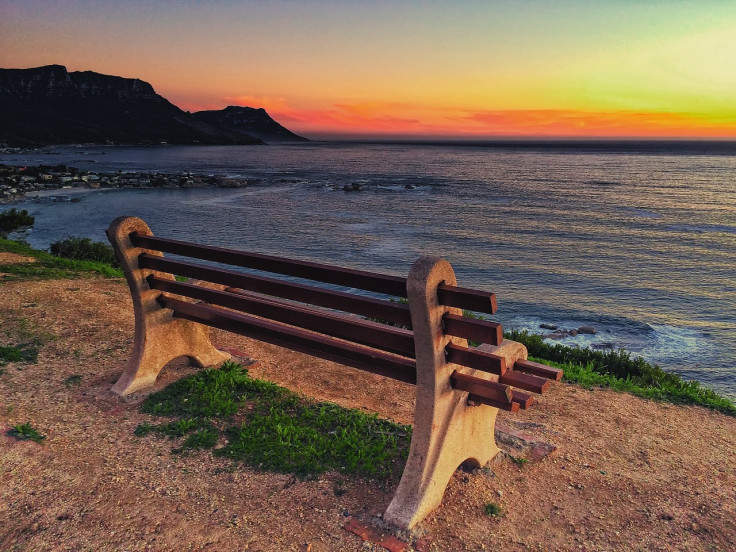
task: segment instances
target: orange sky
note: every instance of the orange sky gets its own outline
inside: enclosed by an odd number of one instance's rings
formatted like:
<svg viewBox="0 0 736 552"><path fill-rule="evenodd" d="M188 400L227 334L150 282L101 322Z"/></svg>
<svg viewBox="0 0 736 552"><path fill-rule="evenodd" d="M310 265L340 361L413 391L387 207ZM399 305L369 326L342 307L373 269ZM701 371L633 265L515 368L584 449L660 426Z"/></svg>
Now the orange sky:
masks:
<svg viewBox="0 0 736 552"><path fill-rule="evenodd" d="M228 105L264 106L280 123L305 136L449 136L479 138L503 136L620 137L695 137L736 138L736 5L735 1L595 0L503 0L445 2L409 0L363 2L324 0L254 2L223 0L205 2L122 0L0 0L0 66L18 68L60 63L72 70L90 70L146 80L162 95L185 110L220 109Z"/></svg>

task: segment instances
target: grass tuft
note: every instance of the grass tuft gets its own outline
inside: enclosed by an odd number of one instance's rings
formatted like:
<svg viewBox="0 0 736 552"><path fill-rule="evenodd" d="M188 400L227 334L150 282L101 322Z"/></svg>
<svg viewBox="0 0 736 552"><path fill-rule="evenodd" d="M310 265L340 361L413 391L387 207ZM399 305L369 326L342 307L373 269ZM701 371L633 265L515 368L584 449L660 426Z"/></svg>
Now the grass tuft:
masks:
<svg viewBox="0 0 736 552"><path fill-rule="evenodd" d="M508 453L508 457L512 460L512 462L521 468L522 467L529 461L527 458L519 457L514 456Z"/></svg>
<svg viewBox="0 0 736 552"><path fill-rule="evenodd" d="M39 432L28 422L17 425L6 431L6 435L9 436L14 437L19 440L31 440L37 443L41 443L47 437Z"/></svg>
<svg viewBox="0 0 736 552"><path fill-rule="evenodd" d="M493 517L499 517L503 515L503 510L501 506L495 503L486 503L483 508L484 514Z"/></svg>
<svg viewBox="0 0 736 552"><path fill-rule="evenodd" d="M80 374L74 374L64 379L63 384L67 386L68 387L76 386L80 384L81 384L83 376Z"/></svg>
<svg viewBox="0 0 736 552"><path fill-rule="evenodd" d="M35 344L21 344L17 346L0 346L0 367L10 362L14 362L37 363L38 349Z"/></svg>
<svg viewBox="0 0 736 552"><path fill-rule="evenodd" d="M411 427L399 425L359 411L345 409L334 404L316 402L299 396L272 383L251 378L242 366L232 362L226 362L217 370L205 370L171 384L165 389L146 398L140 408L142 412L178 418L163 424L140 424L134 433L141 437L152 434L185 439L173 452L214 448L222 437L227 443L214 453L262 469L310 477L329 470L385 479L398 479L408 454Z"/></svg>

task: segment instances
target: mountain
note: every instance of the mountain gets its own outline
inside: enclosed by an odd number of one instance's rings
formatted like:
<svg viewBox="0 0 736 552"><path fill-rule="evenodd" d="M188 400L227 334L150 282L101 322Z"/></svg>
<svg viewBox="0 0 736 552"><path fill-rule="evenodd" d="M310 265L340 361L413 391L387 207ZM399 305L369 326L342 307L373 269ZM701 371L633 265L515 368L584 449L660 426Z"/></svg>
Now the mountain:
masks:
<svg viewBox="0 0 736 552"><path fill-rule="evenodd" d="M102 143L155 144L163 142L174 144L262 144L262 140L244 133L217 127L202 121L183 111L155 92L150 84L140 80L100 74L91 71L69 72L60 64L28 69L0 69L0 143L25 146L77 143Z"/></svg>
<svg viewBox="0 0 736 552"><path fill-rule="evenodd" d="M287 129L271 118L263 108L257 108L234 106L229 106L222 110L193 112L194 117L201 121L237 132L256 137L268 143L275 142L300 142L309 141L308 139L297 135Z"/></svg>

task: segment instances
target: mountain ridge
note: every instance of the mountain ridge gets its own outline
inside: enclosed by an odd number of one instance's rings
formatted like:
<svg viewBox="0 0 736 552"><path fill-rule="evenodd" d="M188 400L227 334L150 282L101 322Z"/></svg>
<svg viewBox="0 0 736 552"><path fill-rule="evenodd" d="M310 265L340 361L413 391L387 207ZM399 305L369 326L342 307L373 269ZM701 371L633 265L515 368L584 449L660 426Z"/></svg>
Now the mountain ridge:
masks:
<svg viewBox="0 0 736 552"><path fill-rule="evenodd" d="M304 142L309 140L292 132L271 118L264 108L256 108L230 105L221 110L211 110L194 112L193 116L201 121L237 132L244 133L258 138L266 142Z"/></svg>
<svg viewBox="0 0 736 552"><path fill-rule="evenodd" d="M64 65L49 65L28 69L0 69L0 142L10 146L39 146L78 143L97 143L143 145L165 143L176 144L241 145L266 143L263 139L248 132L247 127L230 128L226 125L211 124L179 108L157 93L151 84L140 79L101 74L93 71L69 72ZM264 116L253 132L266 136L261 127L281 128L285 133L294 134L277 123L263 110ZM275 134L277 141L282 141L280 131Z"/></svg>

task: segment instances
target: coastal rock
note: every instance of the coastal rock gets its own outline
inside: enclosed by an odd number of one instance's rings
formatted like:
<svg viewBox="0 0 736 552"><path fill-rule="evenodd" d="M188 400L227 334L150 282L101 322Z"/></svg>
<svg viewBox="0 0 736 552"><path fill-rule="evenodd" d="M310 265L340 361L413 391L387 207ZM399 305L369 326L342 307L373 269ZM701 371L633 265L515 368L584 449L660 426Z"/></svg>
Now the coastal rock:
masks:
<svg viewBox="0 0 736 552"><path fill-rule="evenodd" d="M0 203L6 203L23 199L26 195L45 190L84 188L92 189L105 188L191 188L206 187L239 188L248 186L247 180L232 178L217 178L210 175L150 173L120 173L86 172L66 165L29 167L20 167L0 165ZM80 200L66 195L43 196L36 194L32 201L76 202ZM43 174L42 183L38 180Z"/></svg>
<svg viewBox="0 0 736 552"><path fill-rule="evenodd" d="M581 334L588 334L592 335L596 334L596 330L594 327L590 326L582 326L578 328L578 332Z"/></svg>
<svg viewBox="0 0 736 552"><path fill-rule="evenodd" d="M543 323L538 326L543 329L553 330L557 330L558 328L558 326L553 324Z"/></svg>

